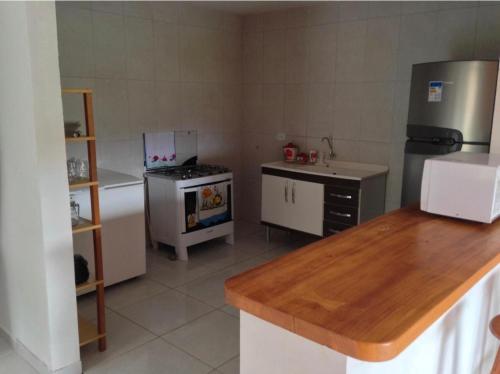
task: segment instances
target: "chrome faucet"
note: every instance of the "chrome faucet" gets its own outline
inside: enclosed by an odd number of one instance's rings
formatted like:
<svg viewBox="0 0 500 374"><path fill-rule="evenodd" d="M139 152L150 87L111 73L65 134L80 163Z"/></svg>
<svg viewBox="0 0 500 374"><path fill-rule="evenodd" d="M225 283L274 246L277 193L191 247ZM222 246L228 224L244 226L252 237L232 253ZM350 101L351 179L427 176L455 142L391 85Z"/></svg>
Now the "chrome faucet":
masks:
<svg viewBox="0 0 500 374"><path fill-rule="evenodd" d="M328 160L333 160L335 157L336 156L333 148L333 138L331 135L327 137L323 137L321 140L322 142L326 140L330 149L329 152Z"/></svg>

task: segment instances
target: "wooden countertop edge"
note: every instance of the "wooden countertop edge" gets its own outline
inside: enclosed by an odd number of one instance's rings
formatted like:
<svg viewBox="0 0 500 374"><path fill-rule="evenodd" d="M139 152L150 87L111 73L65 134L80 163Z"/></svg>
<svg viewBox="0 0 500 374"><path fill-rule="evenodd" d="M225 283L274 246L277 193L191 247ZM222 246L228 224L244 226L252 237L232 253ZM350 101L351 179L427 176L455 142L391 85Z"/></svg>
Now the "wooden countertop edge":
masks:
<svg viewBox="0 0 500 374"><path fill-rule="evenodd" d="M356 341L319 326L310 323L278 310L263 305L237 293L230 288L231 278L227 279L224 285L226 302L237 308L275 325L322 345L326 346L338 352L363 361L375 362L386 361L394 358L400 353L456 303L487 274L495 268L500 262L500 254L481 268L430 310L400 336L392 341L382 342L374 342Z"/></svg>

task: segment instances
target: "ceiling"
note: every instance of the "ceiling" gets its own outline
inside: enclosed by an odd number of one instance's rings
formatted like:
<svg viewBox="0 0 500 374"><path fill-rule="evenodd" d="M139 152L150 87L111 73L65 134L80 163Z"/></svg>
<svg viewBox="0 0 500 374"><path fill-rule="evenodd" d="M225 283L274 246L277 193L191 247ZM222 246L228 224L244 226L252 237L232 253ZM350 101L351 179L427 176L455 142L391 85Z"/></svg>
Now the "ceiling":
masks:
<svg viewBox="0 0 500 374"><path fill-rule="evenodd" d="M315 2L309 1L273 1L267 0L269 1L200 1L192 2L198 5L239 15L253 14L285 9L310 5Z"/></svg>

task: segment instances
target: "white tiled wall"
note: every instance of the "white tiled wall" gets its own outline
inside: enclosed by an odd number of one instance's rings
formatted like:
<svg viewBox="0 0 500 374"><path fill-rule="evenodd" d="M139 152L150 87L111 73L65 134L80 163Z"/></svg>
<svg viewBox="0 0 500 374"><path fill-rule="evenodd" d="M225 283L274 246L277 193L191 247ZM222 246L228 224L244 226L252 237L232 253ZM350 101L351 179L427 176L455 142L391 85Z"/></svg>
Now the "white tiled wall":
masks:
<svg viewBox="0 0 500 374"><path fill-rule="evenodd" d="M236 192L240 191L241 94L242 64L241 20L238 16L177 2L56 2L62 87L89 87L93 89L99 166L139 176L143 172L142 133L146 131L158 131L172 129L197 129L199 136L199 154L202 162L221 163L235 170ZM63 95L65 120L82 120L81 97ZM82 155L84 150L80 145L71 145L70 154Z"/></svg>
<svg viewBox="0 0 500 374"><path fill-rule="evenodd" d="M94 88L99 160L101 166L138 175L142 172L142 145L140 135L143 131L195 128L199 130L199 150L203 161L226 164L236 171L241 216L258 222L260 214L260 163L281 159L282 141L276 141L276 133L283 132L303 148L325 150L320 137L333 134L338 159L385 164L390 167L387 189L387 210L398 206L401 192L402 166L411 69L413 63L450 59L495 58L500 54L500 2L326 2L316 5L239 17L188 3L164 2L87 2L57 3L57 11L62 81L64 86L86 86ZM64 107L68 120L81 115L81 102L65 96Z"/></svg>
<svg viewBox="0 0 500 374"><path fill-rule="evenodd" d="M325 145L320 142L321 136L334 135L337 159L384 164L390 167L387 188L387 210L393 209L399 205L401 190L403 154L411 72L411 65L420 62L454 59L497 58L500 53L500 2L331 2L278 12L246 16L243 20L243 136L243 183L247 218L259 221L260 181L259 165L263 162L279 159L281 142L275 140L276 132L287 133L287 141L292 140L306 150L312 148L325 150Z"/></svg>

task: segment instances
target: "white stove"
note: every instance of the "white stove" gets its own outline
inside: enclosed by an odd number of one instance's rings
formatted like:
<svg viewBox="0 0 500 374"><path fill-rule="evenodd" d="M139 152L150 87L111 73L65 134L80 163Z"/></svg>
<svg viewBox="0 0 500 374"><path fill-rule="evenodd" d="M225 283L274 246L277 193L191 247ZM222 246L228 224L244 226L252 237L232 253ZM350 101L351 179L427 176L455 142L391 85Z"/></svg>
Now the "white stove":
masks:
<svg viewBox="0 0 500 374"><path fill-rule="evenodd" d="M232 183L233 175L229 169L222 166L210 165L192 165L167 168L146 172L149 203L150 225L151 238L155 246L162 243L175 247L177 258L181 260L188 260L188 246L219 237L225 237L227 243L234 244L234 226L233 222L234 208Z"/></svg>

